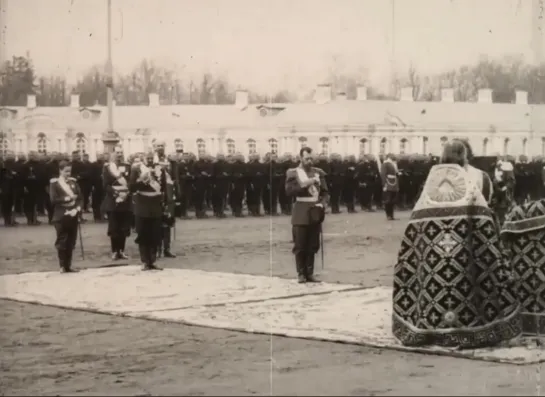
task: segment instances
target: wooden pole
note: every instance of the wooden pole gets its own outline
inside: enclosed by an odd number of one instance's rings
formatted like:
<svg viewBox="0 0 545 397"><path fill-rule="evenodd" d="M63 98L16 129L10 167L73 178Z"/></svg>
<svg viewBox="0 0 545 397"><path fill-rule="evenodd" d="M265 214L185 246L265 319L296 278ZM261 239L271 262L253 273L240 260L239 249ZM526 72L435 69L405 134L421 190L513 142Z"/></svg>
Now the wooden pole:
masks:
<svg viewBox="0 0 545 397"><path fill-rule="evenodd" d="M107 86L107 107L108 129L103 136L103 140L104 150L110 153L114 151L115 147L119 142L119 138L114 129L113 100L114 102L113 83L113 72L112 49L112 0L107 0L107 60L106 64Z"/></svg>
<svg viewBox="0 0 545 397"><path fill-rule="evenodd" d="M545 0L533 0L532 5L532 48L534 56L534 62L538 65L545 62L544 56L545 48L544 50L545 20Z"/></svg>

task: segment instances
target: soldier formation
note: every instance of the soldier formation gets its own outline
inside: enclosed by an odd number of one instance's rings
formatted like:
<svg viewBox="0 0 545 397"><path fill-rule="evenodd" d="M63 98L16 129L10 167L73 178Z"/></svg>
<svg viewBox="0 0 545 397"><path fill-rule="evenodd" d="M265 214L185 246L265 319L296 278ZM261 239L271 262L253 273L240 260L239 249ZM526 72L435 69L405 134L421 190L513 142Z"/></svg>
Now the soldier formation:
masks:
<svg viewBox="0 0 545 397"><path fill-rule="evenodd" d="M217 218L225 218L230 211L233 217L291 214L294 199L287 195L285 188L286 172L298 164L299 156L267 154L262 160L258 154L250 155L247 162L242 154L209 156L205 155L198 157L191 153L172 153L163 159L173 180L174 199L172 210L176 218L190 219L193 211L197 218L205 218L212 214ZM25 215L28 225L39 225L38 216L47 215L51 224L53 215L53 207L50 201L48 190L50 180L58 176L60 160L70 160L72 165L72 177L76 179L83 198L81 211L93 214L93 220L100 222L107 218L109 210L103 171L109 160L108 154L97 155L97 161L90 161L87 153L73 152L71 156L59 153L43 154L31 151L28 155L7 152L0 162L0 183L1 209L5 226L17 226L16 216ZM358 206L365 212L383 208L384 195L379 163L383 163L385 158L376 159L373 155L363 155L359 157L334 155L315 155L314 165L323 170L330 195L329 206L332 214L340 213L343 205L349 213L355 213ZM518 158L503 158L513 164L516 183L510 186L510 196L501 189L493 189L498 193L493 204L499 208L509 206L511 201L519 203L544 197L542 172L545 161L540 157L529 159L523 155ZM396 155L399 187L395 205L399 209L411 209L418 197L431 166L437 163L438 158L424 155ZM488 173L494 181L498 156L476 157L473 164ZM130 170L133 165L142 162L147 154L139 153L119 160Z"/></svg>

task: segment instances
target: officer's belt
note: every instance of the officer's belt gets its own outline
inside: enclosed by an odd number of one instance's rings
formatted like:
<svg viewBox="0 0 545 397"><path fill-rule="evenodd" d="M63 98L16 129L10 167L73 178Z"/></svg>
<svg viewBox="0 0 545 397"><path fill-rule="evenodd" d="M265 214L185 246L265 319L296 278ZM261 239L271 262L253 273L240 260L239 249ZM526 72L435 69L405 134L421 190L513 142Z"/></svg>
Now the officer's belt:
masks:
<svg viewBox="0 0 545 397"><path fill-rule="evenodd" d="M159 196L163 193L159 192L156 192L142 191L138 191L137 194L148 197L152 197Z"/></svg>
<svg viewBox="0 0 545 397"><path fill-rule="evenodd" d="M317 199L313 197L296 197L296 201L299 202L312 202L310 203L318 202L318 199Z"/></svg>

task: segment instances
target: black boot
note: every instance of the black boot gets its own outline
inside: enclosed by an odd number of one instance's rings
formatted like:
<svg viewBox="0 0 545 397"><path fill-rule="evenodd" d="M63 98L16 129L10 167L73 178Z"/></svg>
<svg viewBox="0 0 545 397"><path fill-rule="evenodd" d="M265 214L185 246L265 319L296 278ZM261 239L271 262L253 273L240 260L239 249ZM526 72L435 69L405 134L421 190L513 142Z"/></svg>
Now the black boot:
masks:
<svg viewBox="0 0 545 397"><path fill-rule="evenodd" d="M157 248L156 246L152 246L148 248L150 261L150 268L153 270L164 270L160 267L155 265L155 263L157 259Z"/></svg>
<svg viewBox="0 0 545 397"><path fill-rule="evenodd" d="M65 273L67 272L67 268L66 251L64 250L59 249L57 250L58 254L58 257L59 265L61 273Z"/></svg>
<svg viewBox="0 0 545 397"><path fill-rule="evenodd" d="M149 251L145 245L141 244L138 245L139 249L140 259L143 264L142 270L144 271L148 270L152 270L152 269L151 265L150 267L151 259L149 255Z"/></svg>
<svg viewBox="0 0 545 397"><path fill-rule="evenodd" d="M119 241L117 237L110 237L111 250L112 254L112 260L118 260L119 258L119 245L118 241Z"/></svg>
<svg viewBox="0 0 545 397"><path fill-rule="evenodd" d="M167 258L174 258L177 256L172 253L170 248L171 246L171 228L169 227L165 227L167 228L163 228L163 241L164 257ZM160 255L160 250L159 253Z"/></svg>
<svg viewBox="0 0 545 397"><path fill-rule="evenodd" d="M118 246L118 259L126 260L129 259L127 255L124 253L126 244L126 237L124 236L122 236L118 238L117 248Z"/></svg>
<svg viewBox="0 0 545 397"><path fill-rule="evenodd" d="M160 241L157 246L156 250L156 254L157 258L161 258L162 254L163 246L162 242Z"/></svg>
<svg viewBox="0 0 545 397"><path fill-rule="evenodd" d="M304 252L299 252L295 254L296 269L298 276L298 282L301 283L306 283L307 279L306 274L306 253Z"/></svg>
<svg viewBox="0 0 545 397"><path fill-rule="evenodd" d="M306 260L306 281L311 282L315 283L320 282L314 275L314 271L315 253L311 252L307 253Z"/></svg>
<svg viewBox="0 0 545 397"><path fill-rule="evenodd" d="M79 271L77 270L72 268L72 264L73 250L67 250L66 253L66 272L73 273L75 273Z"/></svg>

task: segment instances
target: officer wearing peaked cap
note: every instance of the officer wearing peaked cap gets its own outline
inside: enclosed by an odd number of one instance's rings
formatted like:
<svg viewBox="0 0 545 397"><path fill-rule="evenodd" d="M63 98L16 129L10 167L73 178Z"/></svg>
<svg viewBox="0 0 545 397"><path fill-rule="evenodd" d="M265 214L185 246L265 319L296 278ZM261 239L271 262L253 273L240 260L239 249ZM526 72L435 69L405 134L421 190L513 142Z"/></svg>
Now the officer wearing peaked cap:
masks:
<svg viewBox="0 0 545 397"><path fill-rule="evenodd" d="M142 270L161 270L163 269L155 265L157 258L157 250L162 238L163 194L165 190L164 181L161 174L161 169L153 167L154 153L149 153L146 157L146 164L142 163L133 166L130 176L129 187L134 199L135 228L137 236L135 241L139 247L140 260L143 264Z"/></svg>
<svg viewBox="0 0 545 397"><path fill-rule="evenodd" d="M59 162L59 177L50 179L49 193L51 203L53 206L53 213L52 222L56 231L56 237L55 246L57 250L60 268L62 273L76 272L72 267L72 256L76 243L77 239L79 216L83 202L83 198L81 194L80 189L75 178L70 177L72 170L71 162L66 161Z"/></svg>
<svg viewBox="0 0 545 397"><path fill-rule="evenodd" d="M329 195L324 173L321 169L312 167L312 149L305 147L300 150L300 165L287 171L286 176L286 191L289 196L296 197L291 218L295 260L299 283L319 281L314 277L314 258L320 247L320 239L321 225L325 216L325 209Z"/></svg>

